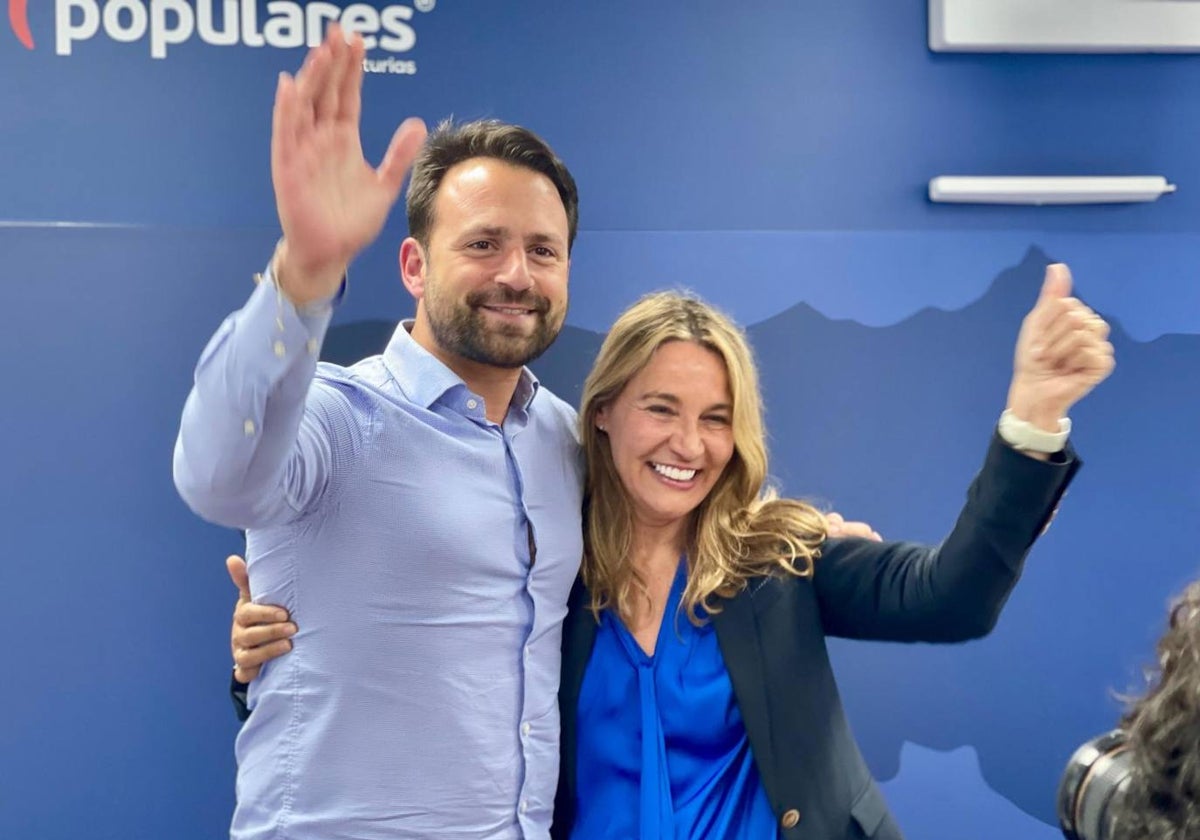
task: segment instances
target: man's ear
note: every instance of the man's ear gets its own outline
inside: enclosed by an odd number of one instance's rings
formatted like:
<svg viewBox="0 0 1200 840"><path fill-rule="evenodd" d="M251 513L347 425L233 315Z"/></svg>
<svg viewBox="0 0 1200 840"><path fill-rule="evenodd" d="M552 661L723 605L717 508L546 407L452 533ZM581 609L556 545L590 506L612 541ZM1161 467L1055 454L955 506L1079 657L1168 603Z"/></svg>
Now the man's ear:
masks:
<svg viewBox="0 0 1200 840"><path fill-rule="evenodd" d="M412 296L418 301L422 299L425 291L425 284L428 261L425 250L419 241L412 237L407 237L402 242L399 252L399 267L403 283Z"/></svg>

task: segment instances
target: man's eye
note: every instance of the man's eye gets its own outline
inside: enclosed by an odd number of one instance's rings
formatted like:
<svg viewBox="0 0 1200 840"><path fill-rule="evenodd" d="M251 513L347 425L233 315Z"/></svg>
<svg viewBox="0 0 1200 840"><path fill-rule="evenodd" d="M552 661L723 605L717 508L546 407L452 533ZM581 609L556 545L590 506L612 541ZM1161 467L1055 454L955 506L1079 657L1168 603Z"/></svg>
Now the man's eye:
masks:
<svg viewBox="0 0 1200 840"><path fill-rule="evenodd" d="M492 247L492 243L488 241L479 241L470 243L467 247L470 249L481 250L487 250Z"/></svg>

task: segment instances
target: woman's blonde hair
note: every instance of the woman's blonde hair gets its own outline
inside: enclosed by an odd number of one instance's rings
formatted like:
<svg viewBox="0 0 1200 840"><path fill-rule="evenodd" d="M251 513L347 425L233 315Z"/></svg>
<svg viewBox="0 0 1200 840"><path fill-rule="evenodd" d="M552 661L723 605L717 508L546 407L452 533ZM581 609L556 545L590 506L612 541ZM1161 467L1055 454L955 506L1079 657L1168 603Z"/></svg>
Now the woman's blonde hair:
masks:
<svg viewBox="0 0 1200 840"><path fill-rule="evenodd" d="M581 434L587 465L584 511L585 554L582 569L595 614L612 606L625 621L632 619L631 604L636 596L648 597L648 589L631 562L632 505L615 467L608 437L596 428L597 412L614 401L664 342L691 341L718 354L725 364L732 401L733 456L708 495L692 513L686 533L688 580L681 604L695 624L700 622L699 607L710 613L720 610L711 598L729 598L744 588L750 578L775 574L810 576L818 549L827 532L823 514L807 503L778 497L766 483L768 463L757 371L745 335L729 318L698 298L678 292L659 292L644 297L619 316L605 339L583 389L580 413Z"/></svg>

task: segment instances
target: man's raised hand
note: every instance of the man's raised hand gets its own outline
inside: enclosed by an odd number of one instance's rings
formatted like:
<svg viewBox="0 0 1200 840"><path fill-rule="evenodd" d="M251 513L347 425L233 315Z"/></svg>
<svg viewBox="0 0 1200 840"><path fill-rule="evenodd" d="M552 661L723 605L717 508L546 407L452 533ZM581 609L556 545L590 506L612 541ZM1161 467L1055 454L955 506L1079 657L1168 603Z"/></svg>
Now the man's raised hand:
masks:
<svg viewBox="0 0 1200 840"><path fill-rule="evenodd" d="M284 72L279 78L273 115L271 154L272 177L284 238L275 259L276 283L293 302L299 304L333 296L350 261L377 236L400 192L405 176L426 137L425 123L415 118L406 119L397 129L380 166L374 169L363 157L360 134L363 40L356 33L348 42L340 26L332 24L323 43L311 50L295 78Z"/></svg>

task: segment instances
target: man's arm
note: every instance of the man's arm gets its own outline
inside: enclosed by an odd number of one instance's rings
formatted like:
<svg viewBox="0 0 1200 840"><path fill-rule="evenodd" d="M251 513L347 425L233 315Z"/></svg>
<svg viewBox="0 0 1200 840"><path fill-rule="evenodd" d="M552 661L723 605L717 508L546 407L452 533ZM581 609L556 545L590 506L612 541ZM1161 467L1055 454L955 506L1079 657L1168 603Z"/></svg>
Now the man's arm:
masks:
<svg viewBox="0 0 1200 840"><path fill-rule="evenodd" d="M319 348L331 316L330 304L304 314L281 295L268 272L243 309L226 319L203 352L184 408L174 454L174 479L181 496L196 513L210 521L236 528L260 527L293 519L321 494L332 466L330 439L323 422L319 394L306 418L306 399L315 372Z"/></svg>
<svg viewBox="0 0 1200 840"><path fill-rule="evenodd" d="M175 481L182 496L201 516L232 527L258 527L292 519L321 494L331 467L330 442L322 421L331 401L309 393L321 341L351 259L378 235L426 134L421 120L407 120L398 128L381 165L375 169L363 159L359 126L364 44L357 34L348 43L341 28L333 23L323 44L311 50L296 77L283 73L279 78L272 120L271 169L282 236L268 272L246 306L224 323L203 353L184 412L175 453Z"/></svg>

